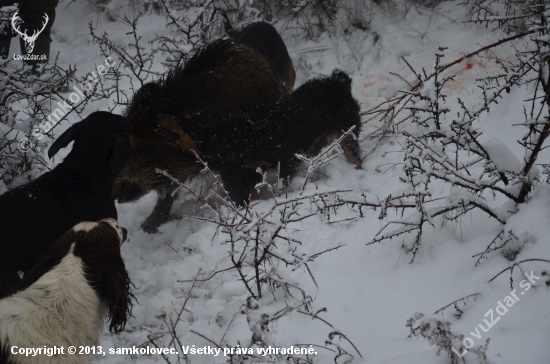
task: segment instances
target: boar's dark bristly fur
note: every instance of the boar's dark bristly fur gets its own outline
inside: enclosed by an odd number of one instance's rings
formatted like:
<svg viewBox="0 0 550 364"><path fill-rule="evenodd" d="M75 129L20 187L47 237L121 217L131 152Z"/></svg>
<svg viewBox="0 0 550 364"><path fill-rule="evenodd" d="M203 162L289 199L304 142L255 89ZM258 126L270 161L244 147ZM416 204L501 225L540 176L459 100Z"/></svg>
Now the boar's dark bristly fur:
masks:
<svg viewBox="0 0 550 364"><path fill-rule="evenodd" d="M258 104L280 98L285 94L285 90L272 71L266 59L261 55L245 45L229 40L219 40L211 43L199 51L182 66L175 67L159 80L147 84L137 91L125 113L132 127L131 143L134 149L131 162L120 174L115 183L114 196L121 202L134 201L152 190L158 191L159 199L153 213L147 218L142 227L146 232L155 232L159 226L167 220L174 198L169 195L174 188L169 179L155 172L155 168L166 169L170 173L183 182L199 174L200 168L195 158L188 150L198 147L187 144L184 151L173 142L159 137L156 132L159 120L166 115L177 115L188 112L204 111L213 112L234 112Z"/></svg>
<svg viewBox="0 0 550 364"><path fill-rule="evenodd" d="M322 77L311 80L302 85L291 94L279 100L252 107L246 110L228 114L198 113L181 115L178 119L178 125L206 155L212 166L219 169L225 186L234 201L240 204L248 200L249 192L254 196L253 186L262 179L255 171L258 166L268 169L275 168L280 161L281 177L293 176L301 162L294 154L315 155L327 144L331 137L338 136L355 125L354 134L359 135L361 127L360 109L358 104L351 94L351 79L343 71L335 70L330 77ZM346 158L361 169L361 151L356 139L348 137L341 142Z"/></svg>
<svg viewBox="0 0 550 364"><path fill-rule="evenodd" d="M235 30L231 24L226 14L222 13L225 20L224 28L229 37L242 44L248 46L264 56L268 61L273 71L280 82L284 84L288 92L292 92L295 82L295 71L285 43L274 27L270 24L262 21L249 24L239 31Z"/></svg>

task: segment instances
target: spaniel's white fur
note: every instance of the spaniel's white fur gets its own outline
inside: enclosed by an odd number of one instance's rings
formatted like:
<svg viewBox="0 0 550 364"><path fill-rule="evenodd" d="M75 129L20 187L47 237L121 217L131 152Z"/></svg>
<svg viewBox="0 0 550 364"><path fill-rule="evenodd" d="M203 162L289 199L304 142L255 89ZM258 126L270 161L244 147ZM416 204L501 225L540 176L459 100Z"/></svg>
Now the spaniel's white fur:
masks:
<svg viewBox="0 0 550 364"><path fill-rule="evenodd" d="M7 358L7 363L28 364L53 364L86 363L90 361L90 356L66 353L69 346L94 346L98 344L100 334L103 328L104 318L110 307L106 299L102 299L88 277L91 264L86 265L86 254L91 255L96 254L80 248L79 244L96 244L91 239L97 231L102 223L102 230L111 229L110 235L105 240L116 246L119 255L119 248L123 241L123 233L114 219L106 219L98 223L85 222L77 225L63 237L72 232L73 236L67 236L74 242L65 242L69 250L59 263L26 289L0 301L0 345L4 346L3 357L0 353L0 363ZM26 348L63 347L65 355L49 356L45 355L29 356L11 354L10 347ZM103 273L91 271L95 276ZM116 314L110 313L111 318Z"/></svg>

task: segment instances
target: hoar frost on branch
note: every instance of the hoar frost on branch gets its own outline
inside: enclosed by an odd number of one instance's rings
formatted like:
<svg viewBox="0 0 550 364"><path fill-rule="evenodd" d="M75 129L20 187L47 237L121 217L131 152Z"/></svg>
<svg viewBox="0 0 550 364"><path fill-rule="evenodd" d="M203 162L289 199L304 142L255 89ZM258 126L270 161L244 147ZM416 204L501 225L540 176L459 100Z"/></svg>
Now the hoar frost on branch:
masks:
<svg viewBox="0 0 550 364"><path fill-rule="evenodd" d="M384 140L390 138L406 123L416 126L403 132L402 163L393 163L393 167L402 166L404 174L399 178L407 187L400 192L381 199L373 199L363 195L361 199L338 200L333 206L349 205L357 208L360 215L362 208L380 209L379 219L388 219L388 209L394 209L396 218L391 218L368 244L372 244L399 237L406 252L412 253L412 264L422 243L422 236L427 224L436 227L435 218L441 216L448 221L455 221L471 211L478 210L501 225L501 229L484 251L474 255L476 265L496 251L515 263L494 276L490 282L509 269L511 275L516 266L523 272L522 265L535 261L548 263L550 260L534 258L515 261L523 245L506 222L518 211L518 205L527 202L542 180L539 165L543 167L542 175L549 174L550 164L538 162L540 152L547 147L547 139L550 134L550 2L542 0L519 1L509 0L469 0L464 3L471 21L516 33L450 62L444 62L446 48L440 47L435 56L435 64L432 72L418 71L403 57L416 79L415 84L409 84L410 89L366 112L370 119L382 121L382 126L370 135L371 139ZM493 59L500 68L499 73L476 80L482 103L471 107L458 97L455 101L444 94L444 85L455 77L447 72L450 67L480 53L524 37L528 39L526 51L516 51L515 61ZM495 139L483 141L481 128L476 124L483 113L488 113L513 90L523 86L533 91L533 96L524 102L524 120L514 124L518 129L517 142L524 148L524 155L518 158L505 143ZM412 336L422 337L438 347L438 354L442 351L447 352L452 363L467 362L473 358L460 358L451 350L453 346L461 353L463 335L450 331L451 322L435 318L427 318L417 312L407 323ZM487 363L487 341L484 345L467 350L476 354L478 362ZM455 301L436 312L440 313L446 308L454 305L460 318L462 311L457 306L480 294L475 293ZM439 193L442 184L447 185L448 194ZM501 202L501 206L491 203L490 199Z"/></svg>
<svg viewBox="0 0 550 364"><path fill-rule="evenodd" d="M379 118L385 125L371 137L386 138L389 130L396 132L403 123L408 122L417 126L416 130L404 132L403 163L404 176L399 179L408 186L396 205L400 208L416 210L405 219L392 221L383 227L371 243L379 242L408 233L415 233L412 243L404 243L413 255L413 261L420 244L424 223L434 226L434 218L443 214L447 220L456 220L473 209L480 210L503 225L505 231L507 219L517 211L517 205L526 202L541 178L537 162L539 154L545 147L545 143L550 131L548 108L550 104L550 77L548 56L550 27L548 23L547 3L541 0L529 1L528 11L529 28L522 33L513 35L452 62L444 64L445 48L441 47L437 53L433 72L417 71L403 58L416 78L416 84L399 96L367 112L373 118ZM446 72L450 67L480 52L522 37L530 37L530 50L516 53L516 62L504 62L497 58L496 63L502 68L500 73L476 80L482 101L478 107L467 106L459 97L454 105L457 110L455 117L451 115L450 99L444 94L443 86L455 77ZM516 125L525 129L525 134L518 136L518 142L524 147L525 153L522 160L516 157L505 144L497 140L481 141L481 129L475 125L482 113L488 112L513 89L527 84L534 89L534 97L528 101L524 109L525 121ZM450 194L439 196L432 192L431 185L437 180L451 185ZM499 209L488 202L488 198L501 197L510 201L507 205ZM493 241L484 254L476 255L484 258L499 245ZM400 228L386 232L386 227L398 224ZM500 232L497 239L505 236ZM514 236L508 231L506 237ZM374 203L376 208L383 205Z"/></svg>
<svg viewBox="0 0 550 364"><path fill-rule="evenodd" d="M210 284L221 277L233 276L243 284L248 294L248 300L228 319L220 318L217 322L225 331L221 337L213 339L190 328L190 332L204 339L218 348L236 348L232 338L225 339L226 334L238 315L245 315L250 331L250 336L241 338L238 342L241 348L254 348L311 347L332 352L336 362L351 362L356 354L361 356L359 350L345 334L319 315L327 308L315 309L312 295L291 278L292 271L302 270L308 273L315 287L317 283L309 264L322 255L341 248L342 243L311 253L306 250L303 241L292 236L300 227L300 222L323 213L321 199L334 199L350 190L333 190L310 192L304 191L307 181L313 172L342 154L331 154L343 138L352 136L352 129L343 132L342 137L336 140L317 156L311 158L295 155L309 164L305 182L298 196L288 197L288 185L281 191L278 169L273 184L268 181L267 173L258 169L264 180L255 187L264 191L270 196L269 201L260 204L253 202L244 207L239 207L230 198L218 176L199 155L194 153L198 161L205 168L201 171L214 181L214 185L205 196L182 183L165 171L156 170L173 181L177 187L173 192L183 189L196 198L195 207L205 211L199 216L183 216L187 218L209 222L217 227L215 236L219 234L225 237L222 242L228 249L228 267L205 273L199 272L192 281L192 285L180 311L158 316L165 324L157 330L148 329L150 342L160 347L179 340L180 330L177 325L194 287ZM290 315L306 316L328 326L328 338L323 345L316 344L290 343L270 330L273 323ZM298 364L315 363L315 355L283 355L267 351L265 356L258 355L255 349L252 354L239 351L231 351L229 361L247 360L252 363L276 362L282 360ZM181 354L177 362L188 362L188 358ZM165 362L170 363L169 357L164 357Z"/></svg>

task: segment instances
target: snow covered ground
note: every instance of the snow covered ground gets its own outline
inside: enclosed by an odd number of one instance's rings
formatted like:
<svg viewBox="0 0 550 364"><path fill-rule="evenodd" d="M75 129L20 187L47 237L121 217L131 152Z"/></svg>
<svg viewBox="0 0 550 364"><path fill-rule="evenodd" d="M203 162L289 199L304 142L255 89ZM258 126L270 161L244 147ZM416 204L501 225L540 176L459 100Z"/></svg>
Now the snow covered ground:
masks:
<svg viewBox="0 0 550 364"><path fill-rule="evenodd" d="M279 267L288 275L285 279L295 282L312 298L312 313L326 306L327 311L318 315L334 327L297 311L269 324L269 341L280 348L298 344L314 344L318 363L334 362L336 345L324 346L330 332L339 330L361 351L362 359L348 341L336 337L332 340L353 356L353 363L437 364L451 362L446 352L437 355L437 347L420 338L408 338L407 320L418 311L428 315L460 298L475 294L480 294L459 305L461 316L452 304L438 316L452 323L451 331L472 339L475 349L491 338L486 354L490 363L509 364L544 364L550 361L550 289L550 264L536 261L522 263L523 270L540 278L535 287L525 291L519 282L526 279L516 267L511 288L509 271L489 282L495 275L513 264L498 252L491 254L476 267L472 255L483 251L503 226L479 211L470 212L457 222L435 218L435 228L429 227L425 232L415 260L403 250L401 237L371 245L366 245L393 216L380 220L378 211L363 209L363 218L343 207L335 217L318 214L292 226L286 233L303 242L301 252L311 255L339 245L343 247L322 255L310 263L295 270ZM120 224L129 230L130 241L123 246L123 257L135 287L136 303L133 310L134 317L121 334L110 334L106 329L100 341L104 349L150 345L148 335L166 335L157 341L159 346L174 347L162 317L175 317L188 297L177 331L181 346L216 347L205 337L222 346L249 347L252 334L245 314L239 313L250 296L235 270L224 271L206 282L196 282L190 294L191 282L200 270L204 278L217 271L232 267L224 237L212 223L189 218L171 221L161 226L158 234L147 234L139 228L157 201L154 192L136 202L117 205ZM365 112L408 86L396 73L412 83L416 80L400 57L405 57L415 69L433 70L436 50L441 46L447 47L443 61L448 62L505 37L504 33L464 21L465 13L458 1L445 1L432 11L416 5L396 14L368 3L369 31L357 29L346 35L341 23L332 34L325 33L315 41L300 40L289 29L283 33L297 72L297 86L312 77L340 68L352 76L354 95ZM343 158L336 159L315 175L305 192L349 188L348 198L358 198L362 192L371 200L382 199L405 189L398 177L404 173L399 165L392 169L390 164L402 162L401 135L381 143L363 137L380 125L373 121L364 125L361 142L365 156L362 170L357 170ZM91 21L122 46L127 42L123 23L105 21L87 1L60 2L52 34L52 52L59 52L60 65L76 64L82 75L104 62L85 25ZM533 258L550 259L550 187L541 184L532 198L506 224L524 245L515 261ZM488 145L493 145L496 154L508 149L520 161L524 150L516 141L525 132L512 125L523 122L523 101L532 95L533 89L515 88L477 122ZM509 43L452 67L448 72L457 76L445 86L450 109L456 110L456 96L472 106L481 104L474 79L500 71L491 52L503 59L514 58L515 50ZM153 39L155 34L169 34L164 17L153 13L141 18L139 28L145 41ZM150 363L165 362L159 355L108 355L96 358L98 363ZM488 313L509 295L514 288L519 299L486 333L479 326L487 328ZM172 211L184 215L208 217L208 212L193 210L194 199L188 195L176 203ZM272 314L284 306L284 300L260 300L258 312ZM188 354L189 363L223 363L229 357ZM299 176L292 182L290 197L298 197L304 178ZM257 206L258 212L268 209L273 202L266 199ZM512 44L519 50L526 48L527 39L519 39ZM475 354L467 353L464 357L467 363L479 362ZM89 110L108 108L107 101L93 104ZM438 196L448 196L449 186L442 184ZM210 183L205 176L190 184ZM301 211L315 211L307 201ZM159 62L152 68L162 73L164 68ZM405 123L400 130L411 130L415 127ZM497 200L490 202L497 207L506 201ZM342 356L337 362L345 362L350 356ZM167 356L174 364L176 356Z"/></svg>

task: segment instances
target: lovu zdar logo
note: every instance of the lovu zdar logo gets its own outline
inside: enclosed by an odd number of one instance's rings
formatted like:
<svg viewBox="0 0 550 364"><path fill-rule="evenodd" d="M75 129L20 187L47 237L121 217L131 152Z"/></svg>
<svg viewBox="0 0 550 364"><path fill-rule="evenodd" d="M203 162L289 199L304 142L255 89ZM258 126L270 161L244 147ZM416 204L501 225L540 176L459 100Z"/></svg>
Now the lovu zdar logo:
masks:
<svg viewBox="0 0 550 364"><path fill-rule="evenodd" d="M22 19L18 17L18 11L16 11L12 18L12 26L15 31L21 36L25 43L26 52L29 54L33 51L35 43L39 35L45 28L49 20L49 18L45 12L44 16L45 20L43 23L42 29L38 30L34 30L32 35L28 35L26 29L25 32L20 32L19 25ZM19 24L15 22L19 19Z"/></svg>

